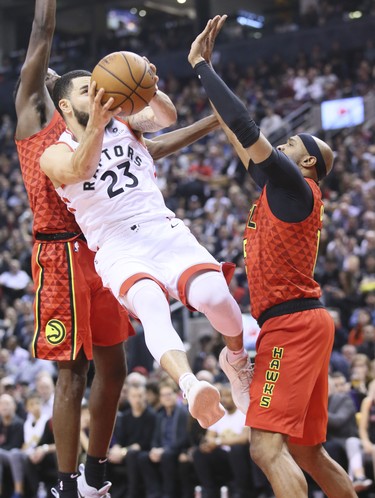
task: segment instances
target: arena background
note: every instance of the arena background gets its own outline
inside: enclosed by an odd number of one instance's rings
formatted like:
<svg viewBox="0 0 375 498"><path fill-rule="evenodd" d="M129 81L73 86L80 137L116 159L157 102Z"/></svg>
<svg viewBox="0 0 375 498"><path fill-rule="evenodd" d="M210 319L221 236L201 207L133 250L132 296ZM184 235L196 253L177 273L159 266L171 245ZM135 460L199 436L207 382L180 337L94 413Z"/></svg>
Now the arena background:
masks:
<svg viewBox="0 0 375 498"><path fill-rule="evenodd" d="M187 0L184 4L173 0L126 1L58 0L57 24L50 65L60 73L77 68L91 69L103 55L116 50L131 50L148 57L158 68L161 89L170 95L178 110L178 126L189 124L210 112L208 102L187 61L188 50L195 35L212 15L227 13L229 18L217 41L214 57L215 68L244 102L274 145L281 143L287 135L304 130L324 138L332 145L336 156L334 170L321 184L327 210L315 275L323 290L323 300L336 320L336 335L330 370L344 374L357 410L375 375L375 47L375 3L371 0L255 0ZM23 62L31 26L34 2L30 0L0 0L0 392L15 392L22 402L21 387L34 388L37 370L28 352L33 330L32 302L33 290L30 282L31 216L13 141L15 117L12 93ZM246 279L242 258L242 234L249 207L259 194L221 132L214 132L205 139L157 163L159 184L170 208L187 221L194 234L219 260L233 261L238 265L231 289L243 311L246 345L253 355L258 328L251 316ZM217 353L221 347L221 340L205 319L172 301L171 306L175 326L186 343L195 372L203 366L218 378ZM142 330L138 327L137 336L128 343L129 370L143 372L150 378L157 378L157 371L144 345ZM12 270L19 279L19 287L7 287L6 276ZM365 365L358 370L354 354ZM54 379L57 370L49 366Z"/></svg>

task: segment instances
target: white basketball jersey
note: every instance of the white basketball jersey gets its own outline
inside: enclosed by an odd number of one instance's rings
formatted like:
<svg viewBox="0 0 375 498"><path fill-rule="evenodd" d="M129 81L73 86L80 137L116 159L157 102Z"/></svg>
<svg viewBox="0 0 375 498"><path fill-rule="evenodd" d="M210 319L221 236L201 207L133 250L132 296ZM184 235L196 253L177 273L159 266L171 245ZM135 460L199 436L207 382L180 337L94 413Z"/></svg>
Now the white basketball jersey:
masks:
<svg viewBox="0 0 375 498"><path fill-rule="evenodd" d="M125 123L115 118L105 132L100 162L96 171L91 179L74 184L62 186L55 189L74 215L84 234L91 250L96 251L103 243L107 235L120 227L125 227L162 217L174 217L174 213L166 207L162 194L157 185L155 166L152 158L146 148L135 136ZM65 143L74 150L79 146L69 131L65 131L61 136L58 142Z"/></svg>

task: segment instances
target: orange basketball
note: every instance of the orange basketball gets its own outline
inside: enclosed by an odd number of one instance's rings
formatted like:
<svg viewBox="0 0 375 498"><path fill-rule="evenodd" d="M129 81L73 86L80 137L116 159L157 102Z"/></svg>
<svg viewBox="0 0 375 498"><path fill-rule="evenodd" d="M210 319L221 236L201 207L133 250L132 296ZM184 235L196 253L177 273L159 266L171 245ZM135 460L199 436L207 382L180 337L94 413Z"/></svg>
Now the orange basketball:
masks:
<svg viewBox="0 0 375 498"><path fill-rule="evenodd" d="M135 53L126 51L122 51L112 53L101 59L95 67L92 73L91 79L97 83L97 89L104 88L105 93L101 102L106 102L110 97L114 97L114 103L110 109L114 109L120 106L126 115L132 115L142 110L150 101L155 93L155 89L154 74L146 60L142 57Z"/></svg>

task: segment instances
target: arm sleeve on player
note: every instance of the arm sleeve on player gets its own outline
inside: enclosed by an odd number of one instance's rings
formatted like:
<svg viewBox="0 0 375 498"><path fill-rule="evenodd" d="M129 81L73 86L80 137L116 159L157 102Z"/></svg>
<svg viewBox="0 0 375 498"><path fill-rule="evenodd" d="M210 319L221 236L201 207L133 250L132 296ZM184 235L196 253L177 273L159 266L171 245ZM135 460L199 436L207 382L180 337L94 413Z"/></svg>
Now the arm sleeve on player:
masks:
<svg viewBox="0 0 375 498"><path fill-rule="evenodd" d="M204 61L200 61L194 68L205 90L208 97L226 124L236 136L242 146L246 149L255 143L258 139L260 134L260 130L257 124L251 119L245 106L240 100L228 87L209 65Z"/></svg>
<svg viewBox="0 0 375 498"><path fill-rule="evenodd" d="M263 186L267 183L267 199L272 212L278 219L287 222L299 222L303 220L311 213L313 206L313 195L311 189L296 164L280 151L274 149L269 157L264 162L256 164L251 162L248 170L254 180L260 185L259 178L265 180Z"/></svg>

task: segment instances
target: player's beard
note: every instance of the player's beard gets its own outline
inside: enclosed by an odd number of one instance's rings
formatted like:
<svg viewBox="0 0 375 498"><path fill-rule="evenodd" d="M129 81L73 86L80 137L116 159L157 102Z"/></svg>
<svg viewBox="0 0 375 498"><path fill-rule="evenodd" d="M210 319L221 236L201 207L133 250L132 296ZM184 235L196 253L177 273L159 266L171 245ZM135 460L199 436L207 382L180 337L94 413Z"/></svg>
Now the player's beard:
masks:
<svg viewBox="0 0 375 498"><path fill-rule="evenodd" d="M84 127L86 127L89 119L89 113L82 111L77 110L74 106L73 108L73 112L76 119L78 123L79 124Z"/></svg>
<svg viewBox="0 0 375 498"><path fill-rule="evenodd" d="M74 115L77 120L77 121L81 126L86 127L89 119L89 113L87 113L83 111L79 111L75 108L73 106L73 111ZM114 122L114 118L111 118L109 122L106 126L106 129L108 129L112 126Z"/></svg>

